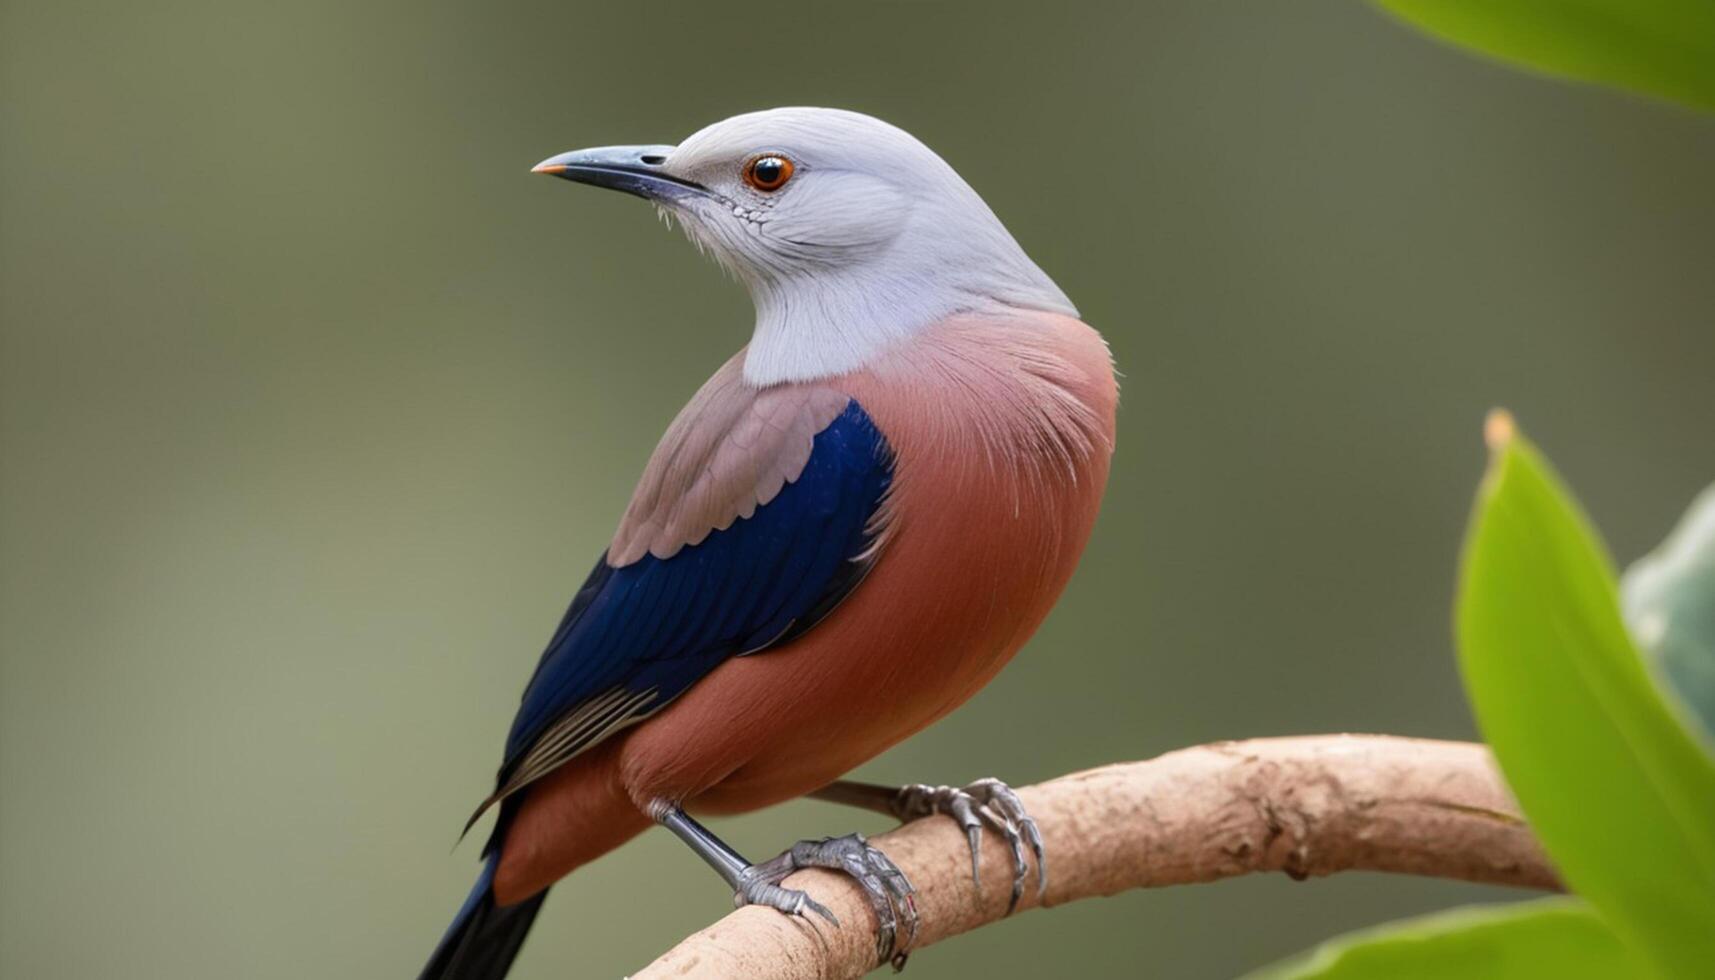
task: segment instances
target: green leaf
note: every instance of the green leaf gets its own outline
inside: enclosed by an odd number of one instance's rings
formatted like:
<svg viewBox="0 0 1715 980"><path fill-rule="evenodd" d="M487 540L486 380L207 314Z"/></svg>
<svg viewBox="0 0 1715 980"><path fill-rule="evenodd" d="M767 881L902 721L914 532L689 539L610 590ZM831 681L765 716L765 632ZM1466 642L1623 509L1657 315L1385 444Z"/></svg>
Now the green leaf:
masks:
<svg viewBox="0 0 1715 980"><path fill-rule="evenodd" d="M1623 576L1621 589L1627 618L1636 639L1655 663L1665 683L1710 738L1705 745L1715 745L1715 485L1701 494L1669 537L1654 553L1636 562Z"/></svg>
<svg viewBox="0 0 1715 980"><path fill-rule="evenodd" d="M1377 0L1378 5L1430 34L1506 61L1563 77L1612 85L1715 110L1715 4L1707 0Z"/></svg>
<svg viewBox="0 0 1715 980"><path fill-rule="evenodd" d="M1706 975L1715 961L1715 763L1664 702L1623 624L1609 560L1582 514L1537 451L1514 432L1510 418L1498 413L1490 419L1491 464L1480 491L1465 547L1457 617L1459 660L1476 718L1525 814L1568 886L1590 902L1616 932L1673 977Z"/></svg>
<svg viewBox="0 0 1715 980"><path fill-rule="evenodd" d="M1460 908L1383 925L1331 939L1305 954L1247 975L1243 980L1514 980L1526 977L1551 977L1560 980L1616 980L1654 976L1651 968L1621 942L1593 911L1577 899L1553 898L1509 905Z"/></svg>

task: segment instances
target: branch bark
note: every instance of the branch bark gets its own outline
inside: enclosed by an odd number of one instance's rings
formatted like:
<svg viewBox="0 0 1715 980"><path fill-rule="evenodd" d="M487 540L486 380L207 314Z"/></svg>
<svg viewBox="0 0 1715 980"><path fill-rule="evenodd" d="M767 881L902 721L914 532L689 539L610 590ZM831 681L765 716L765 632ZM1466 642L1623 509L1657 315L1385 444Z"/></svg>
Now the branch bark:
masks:
<svg viewBox="0 0 1715 980"><path fill-rule="evenodd" d="M1556 877L1496 772L1487 749L1477 744L1380 736L1331 735L1218 743L1177 751L1151 760L1105 766L1018 790L1044 836L1050 881L1044 904L1051 906L1135 888L1206 882L1250 873L1280 871L1300 880L1347 870L1384 871L1539 889L1559 889ZM804 889L838 915L842 928L758 908L742 908L682 942L635 976L635 980L823 980L857 977L875 968L874 917L854 883L828 871L803 871L787 879L787 886ZM981 889L972 884L967 845L951 819L930 818L914 822L873 840L914 882L920 923L915 949L1004 918L1010 889L1010 856L995 835L984 833ZM1033 872L1018 911L1038 905Z"/></svg>

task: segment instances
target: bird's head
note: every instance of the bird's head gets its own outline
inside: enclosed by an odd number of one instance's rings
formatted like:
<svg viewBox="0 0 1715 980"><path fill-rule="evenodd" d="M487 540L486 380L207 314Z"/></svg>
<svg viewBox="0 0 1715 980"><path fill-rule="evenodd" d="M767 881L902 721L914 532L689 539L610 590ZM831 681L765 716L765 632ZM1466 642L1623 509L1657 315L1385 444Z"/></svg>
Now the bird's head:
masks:
<svg viewBox="0 0 1715 980"><path fill-rule="evenodd" d="M784 108L735 116L704 128L677 145L609 146L563 153L537 164L535 171L645 197L681 224L688 235L749 287L757 307L757 326L746 357L745 376L757 385L825 377L860 368L889 347L950 314L1040 310L1077 315L1068 299L1022 250L979 196L935 152L901 129L860 113L822 108Z"/></svg>

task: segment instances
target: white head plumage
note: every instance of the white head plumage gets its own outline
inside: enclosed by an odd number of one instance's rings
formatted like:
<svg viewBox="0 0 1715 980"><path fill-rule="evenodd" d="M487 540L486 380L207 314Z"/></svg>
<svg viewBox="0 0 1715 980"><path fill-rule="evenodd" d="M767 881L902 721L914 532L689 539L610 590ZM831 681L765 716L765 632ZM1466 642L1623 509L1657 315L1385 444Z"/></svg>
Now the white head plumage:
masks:
<svg viewBox="0 0 1715 980"><path fill-rule="evenodd" d="M756 385L816 379L860 369L891 347L938 321L959 313L1004 314L1009 310L1043 310L1076 316L1076 310L1054 282L1033 263L978 194L939 156L905 131L864 114L823 108L783 108L735 116L702 129L675 147L607 147L561 154L537 169L642 195L679 220L686 233L748 286L756 306L756 326L745 360L745 379Z"/></svg>

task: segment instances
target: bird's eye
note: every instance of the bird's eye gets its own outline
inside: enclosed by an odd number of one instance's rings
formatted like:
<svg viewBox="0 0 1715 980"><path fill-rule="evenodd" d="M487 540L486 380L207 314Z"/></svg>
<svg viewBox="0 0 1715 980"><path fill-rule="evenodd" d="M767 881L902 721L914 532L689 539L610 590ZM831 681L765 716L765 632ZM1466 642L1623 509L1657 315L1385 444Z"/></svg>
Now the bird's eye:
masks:
<svg viewBox="0 0 1715 980"><path fill-rule="evenodd" d="M765 154L752 159L744 166L743 177L747 184L760 191L769 192L779 189L790 179L794 171L794 164L786 157L775 154Z"/></svg>

